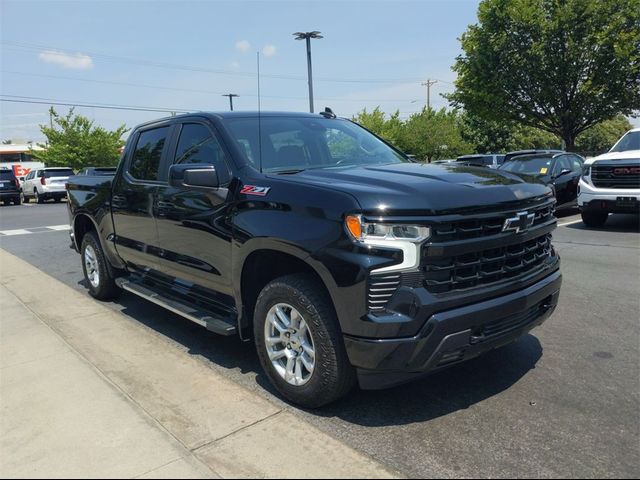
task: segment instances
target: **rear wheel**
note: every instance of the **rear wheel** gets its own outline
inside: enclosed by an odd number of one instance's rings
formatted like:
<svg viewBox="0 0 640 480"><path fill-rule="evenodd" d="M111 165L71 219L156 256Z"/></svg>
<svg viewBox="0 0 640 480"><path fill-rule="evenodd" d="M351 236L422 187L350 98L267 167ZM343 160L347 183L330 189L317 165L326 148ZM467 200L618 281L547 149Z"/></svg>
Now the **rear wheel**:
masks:
<svg viewBox="0 0 640 480"><path fill-rule="evenodd" d="M83 236L81 251L84 276L89 288L89 293L95 298L101 300L110 300L117 297L121 292L120 288L116 284L111 270L108 266L104 253L95 232L91 231Z"/></svg>
<svg viewBox="0 0 640 480"><path fill-rule="evenodd" d="M598 228L602 227L606 223L608 216L608 212L596 211L582 211L581 216L584 224L589 227Z"/></svg>
<svg viewBox="0 0 640 480"><path fill-rule="evenodd" d="M44 198L41 196L39 194L37 190L38 189L34 189L34 198L36 202L36 203L40 204L44 203Z"/></svg>
<svg viewBox="0 0 640 480"><path fill-rule="evenodd" d="M21 205L22 203L22 193L20 193L20 195L14 198L14 202L13 200L14 205Z"/></svg>
<svg viewBox="0 0 640 480"><path fill-rule="evenodd" d="M308 408L317 408L332 402L344 396L354 387L356 380L354 368L349 363L337 319L332 304L320 285L311 277L304 275L290 275L274 280L263 289L257 301L254 318L254 334L260 362L270 381L283 396L292 402Z"/></svg>

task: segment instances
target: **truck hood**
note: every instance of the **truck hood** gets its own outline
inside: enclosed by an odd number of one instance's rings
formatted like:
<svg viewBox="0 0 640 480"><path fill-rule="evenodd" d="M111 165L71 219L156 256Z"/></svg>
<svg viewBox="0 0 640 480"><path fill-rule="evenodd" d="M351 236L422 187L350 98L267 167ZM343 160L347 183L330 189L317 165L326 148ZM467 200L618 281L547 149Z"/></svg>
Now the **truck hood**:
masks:
<svg viewBox="0 0 640 480"><path fill-rule="evenodd" d="M531 201L538 201L543 197L551 195L551 190L543 185L530 183L512 174L482 167L461 166L453 164L429 165L412 163L329 169L310 169L290 176L288 180L320 186L348 193L356 198L364 212L392 214L441 214L475 210L479 211L526 204Z"/></svg>
<svg viewBox="0 0 640 480"><path fill-rule="evenodd" d="M616 152L609 152L593 158L587 159L585 162L586 165L590 165L598 161L605 160L609 161L614 160L636 160L640 158L640 150L628 150L630 151Z"/></svg>

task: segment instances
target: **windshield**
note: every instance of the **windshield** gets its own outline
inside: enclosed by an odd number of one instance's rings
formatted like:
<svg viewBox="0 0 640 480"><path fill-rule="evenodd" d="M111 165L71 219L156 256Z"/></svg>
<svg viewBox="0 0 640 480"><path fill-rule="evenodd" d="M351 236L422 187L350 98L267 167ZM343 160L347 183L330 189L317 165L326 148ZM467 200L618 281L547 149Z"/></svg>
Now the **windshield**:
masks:
<svg viewBox="0 0 640 480"><path fill-rule="evenodd" d="M261 117L260 122L261 142L258 138L258 117L229 119L225 124L249 163L265 172L289 172L315 168L329 168L359 165L373 165L409 162L404 156L364 129L353 123L345 120L305 117L282 117Z"/></svg>
<svg viewBox="0 0 640 480"><path fill-rule="evenodd" d="M548 174L551 166L552 157L522 157L520 158L516 158L504 163L499 169L504 170L514 173L521 173L531 175L544 175Z"/></svg>
<svg viewBox="0 0 640 480"><path fill-rule="evenodd" d="M640 131L633 131L626 134L618 141L610 151L611 152L623 152L633 150L640 150Z"/></svg>

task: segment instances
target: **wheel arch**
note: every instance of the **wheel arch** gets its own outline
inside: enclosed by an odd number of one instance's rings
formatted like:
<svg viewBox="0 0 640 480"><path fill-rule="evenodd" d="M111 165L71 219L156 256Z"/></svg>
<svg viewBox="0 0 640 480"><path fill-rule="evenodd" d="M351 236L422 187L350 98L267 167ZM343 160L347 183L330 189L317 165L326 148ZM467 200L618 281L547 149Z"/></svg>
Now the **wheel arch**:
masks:
<svg viewBox="0 0 640 480"><path fill-rule="evenodd" d="M242 338L246 339L252 337L253 314L258 296L264 287L274 279L291 274L306 274L313 278L324 291L335 310L334 296L331 291L335 288L335 283L330 273L320 263L312 261L308 253L288 245L283 245L277 242L256 241L254 248L246 249L241 256L234 269L234 288L237 307L239 314L239 331Z"/></svg>

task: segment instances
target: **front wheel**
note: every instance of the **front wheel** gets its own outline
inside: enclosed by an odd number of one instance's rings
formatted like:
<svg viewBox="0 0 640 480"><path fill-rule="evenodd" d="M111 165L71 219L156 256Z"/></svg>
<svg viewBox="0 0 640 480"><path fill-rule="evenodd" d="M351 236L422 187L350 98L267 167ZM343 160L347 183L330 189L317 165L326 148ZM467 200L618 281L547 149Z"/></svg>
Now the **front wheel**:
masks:
<svg viewBox="0 0 640 480"><path fill-rule="evenodd" d="M84 276L89 288L90 295L99 300L110 300L116 298L121 292L120 288L116 285L111 269L109 269L103 250L95 232L91 231L83 236L81 251Z"/></svg>
<svg viewBox="0 0 640 480"><path fill-rule="evenodd" d="M608 217L608 213L600 211L582 211L581 216L584 224L588 227L599 228L603 226L606 222Z"/></svg>
<svg viewBox="0 0 640 480"><path fill-rule="evenodd" d="M263 289L258 298L254 318L254 336L261 365L271 382L282 395L293 403L310 408L317 408L330 403L344 396L354 387L356 380L354 368L349 363L337 319L332 304L320 285L309 275L291 275L275 279Z"/></svg>

